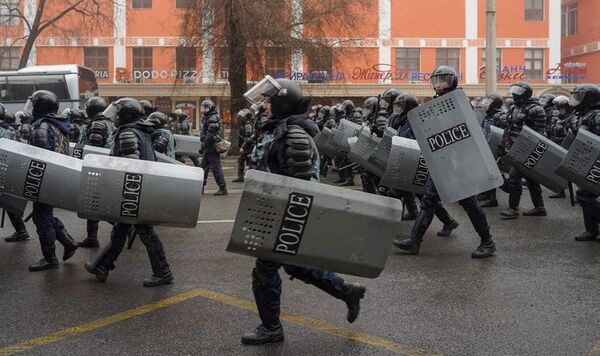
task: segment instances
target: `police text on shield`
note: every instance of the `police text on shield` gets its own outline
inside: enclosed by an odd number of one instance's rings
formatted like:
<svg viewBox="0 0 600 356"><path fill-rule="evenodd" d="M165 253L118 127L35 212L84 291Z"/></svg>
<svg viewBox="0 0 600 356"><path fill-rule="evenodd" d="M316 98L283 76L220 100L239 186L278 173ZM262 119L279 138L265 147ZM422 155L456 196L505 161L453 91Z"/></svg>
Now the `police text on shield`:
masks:
<svg viewBox="0 0 600 356"><path fill-rule="evenodd" d="M541 141L539 141L536 146L536 147L523 164L526 167L532 170L546 151L548 147L548 145Z"/></svg>
<svg viewBox="0 0 600 356"><path fill-rule="evenodd" d="M464 123L448 129L442 132L427 138L427 141L432 152L434 152L457 142L459 142L471 136L470 132Z"/></svg>
<svg viewBox="0 0 600 356"><path fill-rule="evenodd" d="M599 155L594 164L589 172L586 177L586 181L587 180L595 184L599 184L600 180L600 157Z"/></svg>
<svg viewBox="0 0 600 356"><path fill-rule="evenodd" d="M46 163L34 160L33 159L30 163L27 173L24 186L24 191L23 193L24 197L34 200L38 200L42 182L46 167Z"/></svg>
<svg viewBox="0 0 600 356"><path fill-rule="evenodd" d="M312 196L296 193L291 193L287 204L281 226L277 236L273 251L279 253L290 255L296 255L299 248L304 231L310 212L313 200Z"/></svg>
<svg viewBox="0 0 600 356"><path fill-rule="evenodd" d="M134 173L125 173L125 176L123 186L123 199L121 203L121 207L120 216L129 217L137 217L139 208L140 196L142 187L143 175Z"/></svg>

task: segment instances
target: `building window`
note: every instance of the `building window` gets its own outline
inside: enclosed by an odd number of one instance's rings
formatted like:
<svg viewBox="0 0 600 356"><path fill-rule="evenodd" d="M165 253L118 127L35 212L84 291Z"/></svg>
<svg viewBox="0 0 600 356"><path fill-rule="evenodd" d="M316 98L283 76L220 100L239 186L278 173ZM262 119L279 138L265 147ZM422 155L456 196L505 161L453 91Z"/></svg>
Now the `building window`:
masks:
<svg viewBox="0 0 600 356"><path fill-rule="evenodd" d="M20 60L20 53L19 48L9 47L0 47L0 70L14 70L18 69Z"/></svg>
<svg viewBox="0 0 600 356"><path fill-rule="evenodd" d="M189 9L193 8L194 4L194 1L190 0L176 0L176 8L181 9Z"/></svg>
<svg viewBox="0 0 600 356"><path fill-rule="evenodd" d="M525 49L525 73L528 80L539 80L544 79L543 73L544 63L544 49Z"/></svg>
<svg viewBox="0 0 600 356"><path fill-rule="evenodd" d="M544 0L525 0L525 20L532 21L543 21L544 17Z"/></svg>
<svg viewBox="0 0 600 356"><path fill-rule="evenodd" d="M447 66L452 68L458 73L460 69L460 48L437 48L436 51L436 67L443 66Z"/></svg>
<svg viewBox="0 0 600 356"><path fill-rule="evenodd" d="M137 9L148 9L152 8L152 0L132 0L132 8Z"/></svg>
<svg viewBox="0 0 600 356"><path fill-rule="evenodd" d="M133 65L133 72L136 82L143 82L143 79L149 79L151 72L153 68L152 53L152 48L148 47L136 47L132 49Z"/></svg>
<svg viewBox="0 0 600 356"><path fill-rule="evenodd" d="M94 70L97 78L104 78L104 73L108 74L109 62L109 57L108 52L109 52L107 47L85 47L84 50L84 66L85 66Z"/></svg>
<svg viewBox="0 0 600 356"><path fill-rule="evenodd" d="M420 48L396 48L396 68L395 79L413 81L418 80L419 76L420 68Z"/></svg>
<svg viewBox="0 0 600 356"><path fill-rule="evenodd" d="M20 19L18 15L19 11L18 12L19 6L19 0L4 0L0 2L0 26L14 26L19 24Z"/></svg>
<svg viewBox="0 0 600 356"><path fill-rule="evenodd" d="M306 78L309 83L321 83L332 79L333 71L333 52L331 48L315 48L307 51L308 67L308 78Z"/></svg>
<svg viewBox="0 0 600 356"><path fill-rule="evenodd" d="M561 32L563 37L570 36L577 34L578 30L578 2L566 4L561 6L562 21Z"/></svg>
<svg viewBox="0 0 600 356"><path fill-rule="evenodd" d="M182 79L187 82L194 82L197 76L196 61L196 47L177 47L176 50L176 62L177 78Z"/></svg>
<svg viewBox="0 0 600 356"><path fill-rule="evenodd" d="M502 67L502 50L501 48L497 48L496 51L496 67L497 69ZM486 50L484 47L482 50L482 66L485 66L486 64Z"/></svg>
<svg viewBox="0 0 600 356"><path fill-rule="evenodd" d="M267 47L265 50L265 72L275 77L281 78L285 76L285 74L287 67L287 54L288 52L286 48L272 47Z"/></svg>

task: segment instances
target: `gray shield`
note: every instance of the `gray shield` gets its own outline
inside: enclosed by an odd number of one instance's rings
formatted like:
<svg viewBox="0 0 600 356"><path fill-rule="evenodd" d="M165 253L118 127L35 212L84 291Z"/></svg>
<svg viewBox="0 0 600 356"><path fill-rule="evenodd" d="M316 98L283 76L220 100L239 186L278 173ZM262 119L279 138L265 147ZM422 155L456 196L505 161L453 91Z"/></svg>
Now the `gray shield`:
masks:
<svg viewBox="0 0 600 356"><path fill-rule="evenodd" d="M157 162L167 163L180 165L184 165L185 164L181 162L162 153L155 151L156 159L157 157Z"/></svg>
<svg viewBox="0 0 600 356"><path fill-rule="evenodd" d="M324 154L329 157L334 157L337 155L337 151L332 143L333 141L334 135L331 129L327 128L323 128L323 130L315 137L314 141L320 153Z"/></svg>
<svg viewBox="0 0 600 356"><path fill-rule="evenodd" d="M520 134L504 158L516 169L524 175L543 185L554 192L562 192L567 186L567 181L563 178L554 172L566 155L567 151L546 137L540 134L525 125Z"/></svg>
<svg viewBox="0 0 600 356"><path fill-rule="evenodd" d="M77 196L79 192L79 184L82 162L81 160L62 154L7 139L0 139L0 192L72 211L77 211Z"/></svg>
<svg viewBox="0 0 600 356"><path fill-rule="evenodd" d="M561 143L560 146L568 150L573 142L574 142L576 135L572 133L574 132L568 131L567 135L566 136Z"/></svg>
<svg viewBox="0 0 600 356"><path fill-rule="evenodd" d="M376 135L372 135L369 129L363 127L359 134L355 143L350 145L350 150L347 157L350 161L359 165L368 171L380 177L383 175L383 171L369 162L369 159L372 155L375 149L381 140Z"/></svg>
<svg viewBox="0 0 600 356"><path fill-rule="evenodd" d="M77 213L80 218L132 224L158 225L195 228L197 222L203 183L203 169L182 165L176 165L157 162L96 155L89 155L84 158L80 186L80 190Z"/></svg>
<svg viewBox="0 0 600 356"><path fill-rule="evenodd" d="M199 150L201 149L201 142L199 136L194 136L174 134L175 144L175 149L178 155L188 156L191 157L195 157L200 156Z"/></svg>
<svg viewBox="0 0 600 356"><path fill-rule="evenodd" d="M368 161L370 163L376 168L378 172L372 172L381 178L385 172L389 158L392 145L392 138L397 135L397 131L391 127L387 127L384 132L383 136L375 149L372 154Z"/></svg>
<svg viewBox="0 0 600 356"><path fill-rule="evenodd" d="M570 147L569 151L556 170L557 174L565 179L593 192L600 195L600 136L595 135L584 129L579 129L578 134Z"/></svg>
<svg viewBox="0 0 600 356"><path fill-rule="evenodd" d="M418 144L416 140L396 136L392 138L392 143L387 166L381 181L381 185L387 187L401 190L417 194L425 194L425 183L429 175L428 167L423 158Z"/></svg>
<svg viewBox="0 0 600 356"><path fill-rule="evenodd" d="M345 153L349 152L348 138L355 136L357 131L361 130L362 125L357 124L345 119L341 119L336 129L332 130L334 135L332 143L336 150Z"/></svg>
<svg viewBox="0 0 600 356"><path fill-rule="evenodd" d="M7 194L0 194L0 208L4 209L18 216L23 216L28 202L27 200L14 196Z"/></svg>
<svg viewBox="0 0 600 356"><path fill-rule="evenodd" d="M490 149L493 155L494 159L498 159L502 153L504 130L495 126L491 125L490 127L491 133L490 138L488 142Z"/></svg>
<svg viewBox="0 0 600 356"><path fill-rule="evenodd" d="M478 107L473 109L473 112L474 110L478 122L480 126L482 125L487 115L485 109L480 107Z"/></svg>
<svg viewBox="0 0 600 356"><path fill-rule="evenodd" d="M76 158L82 159L88 154L95 154L108 156L111 150L107 148L99 147L90 145L76 144L71 142L69 145L69 154Z"/></svg>
<svg viewBox="0 0 600 356"><path fill-rule="evenodd" d="M498 187L503 184L503 180L487 141L478 122L470 103L463 90L458 89L432 100L412 110L408 114L409 120L441 199L444 204L449 204Z"/></svg>
<svg viewBox="0 0 600 356"><path fill-rule="evenodd" d="M402 206L399 200L379 196L263 172L250 169L245 178L244 188L227 251L248 255L292 265L308 267L371 278L377 277L384 267L392 246L392 240L398 235L400 219L402 215ZM377 233L373 233L373 226L377 226Z"/></svg>

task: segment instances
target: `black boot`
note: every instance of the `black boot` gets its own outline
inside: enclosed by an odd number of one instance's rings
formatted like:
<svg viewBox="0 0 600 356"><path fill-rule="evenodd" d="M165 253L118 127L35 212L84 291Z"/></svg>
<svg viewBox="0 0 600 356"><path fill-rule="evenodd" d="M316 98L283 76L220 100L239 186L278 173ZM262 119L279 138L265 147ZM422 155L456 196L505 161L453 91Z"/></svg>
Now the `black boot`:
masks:
<svg viewBox="0 0 600 356"><path fill-rule="evenodd" d="M498 207L498 202L496 199L492 200L490 200L492 199L481 202L480 207L484 208L491 207Z"/></svg>
<svg viewBox="0 0 600 356"><path fill-rule="evenodd" d="M219 190L212 195L217 196L223 196L228 195L228 192L226 188L219 188Z"/></svg>
<svg viewBox="0 0 600 356"><path fill-rule="evenodd" d="M25 241L30 239L30 236L27 231L21 232L16 231L16 232L11 235L7 237L5 237L5 241L8 242L14 242Z"/></svg>
<svg viewBox="0 0 600 356"><path fill-rule="evenodd" d="M150 261L153 274L150 278L144 279L143 284L146 287L155 287L172 283L174 279L170 270L170 268L167 262L163 246L157 235L153 232L149 235L146 233L139 232L140 239L145 244Z"/></svg>
<svg viewBox="0 0 600 356"><path fill-rule="evenodd" d="M73 256L78 247L78 245L68 233L65 228L60 230L56 230L56 239L64 246L63 261L66 261Z"/></svg>
<svg viewBox="0 0 600 356"><path fill-rule="evenodd" d="M457 221L453 220L452 223L444 225L441 231L438 232L437 235L440 236L446 237L450 235L454 229L456 229L459 225L459 223Z"/></svg>
<svg viewBox="0 0 600 356"><path fill-rule="evenodd" d="M50 269L58 269L59 265L55 255L55 246L47 246L42 248L42 253L44 257L36 263L29 266L29 271L42 271Z"/></svg>
<svg viewBox="0 0 600 356"><path fill-rule="evenodd" d="M565 192L564 190L560 192L552 195L549 195L549 198L554 199L558 199L567 197L566 196Z"/></svg>
<svg viewBox="0 0 600 356"><path fill-rule="evenodd" d="M235 183L241 182L244 182L244 177L242 176L237 178L233 180L231 181Z"/></svg>
<svg viewBox="0 0 600 356"><path fill-rule="evenodd" d="M519 217L519 209L509 208L500 213L502 217L503 220L506 220L515 219Z"/></svg>
<svg viewBox="0 0 600 356"><path fill-rule="evenodd" d="M87 261L84 266L86 270L90 273L95 275L97 280L101 283L105 282L108 279L109 271L115 267L113 263L107 263L106 256L108 252L112 245L112 241L110 241L99 255L94 262Z"/></svg>
<svg viewBox="0 0 600 356"><path fill-rule="evenodd" d="M260 345L268 343L273 343L280 342L284 341L284 334L282 326L280 325L276 328L272 330L267 329L262 323L252 332L246 333L242 336L241 340L242 344L249 345Z"/></svg>
<svg viewBox="0 0 600 356"><path fill-rule="evenodd" d="M18 216L12 213L8 212L7 213L12 224L15 229L15 233L10 236L5 238L5 242L15 242L28 240L30 237L26 229L25 224L21 216Z"/></svg>
<svg viewBox="0 0 600 356"><path fill-rule="evenodd" d="M543 207L536 207L528 211L523 212L523 216L534 216L539 217L546 216L547 214L546 209Z"/></svg>
<svg viewBox="0 0 600 356"><path fill-rule="evenodd" d="M394 240L393 243L394 246L407 252L412 255L418 255L419 253L420 247L420 243L415 241L411 239L407 239L403 240Z"/></svg>
<svg viewBox="0 0 600 356"><path fill-rule="evenodd" d="M97 235L98 229L98 221L91 220L87 220L87 237L82 241L78 243L78 247L89 248L98 248L99 244Z"/></svg>
<svg viewBox="0 0 600 356"><path fill-rule="evenodd" d="M472 258L484 258L493 256L493 255L496 250L494 242L490 239L489 240L483 241L480 244L477 248L477 249L472 252Z"/></svg>

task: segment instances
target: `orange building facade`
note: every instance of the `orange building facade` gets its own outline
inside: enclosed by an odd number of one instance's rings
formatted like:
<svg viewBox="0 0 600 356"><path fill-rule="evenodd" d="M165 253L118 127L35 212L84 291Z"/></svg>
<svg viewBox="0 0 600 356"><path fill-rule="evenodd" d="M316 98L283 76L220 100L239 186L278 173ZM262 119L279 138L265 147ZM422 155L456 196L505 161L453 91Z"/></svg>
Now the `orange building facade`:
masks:
<svg viewBox="0 0 600 356"><path fill-rule="evenodd" d="M561 29L562 39L562 64L561 71L563 83L600 83L600 1L594 0L563 0L561 9L562 25Z"/></svg>
<svg viewBox="0 0 600 356"><path fill-rule="evenodd" d="M358 105L366 97L378 94L390 86L413 92L420 97L432 96L428 77L437 65L453 66L460 75L460 82L469 95L475 96L484 94L485 22L485 0L369 0L367 8L360 13L360 25L350 31L331 33L331 39L341 40L331 47L331 63L312 63L307 53L282 51L276 48L265 48L265 70L271 75L300 81L306 93L323 103L332 103L344 98L353 98ZM38 39L28 64L81 64L92 68L96 73L101 95L109 97L130 96L151 100L162 110L186 109L198 120L197 106L205 97L217 101L226 117L228 102L227 70L228 62L223 48L184 47L180 29L189 0L117 0L102 2L102 12L114 22L104 26L82 27L81 33L76 33L81 21L74 15L61 20L61 27L74 28L72 36L47 31ZM560 71L565 65L560 54L571 53L568 62L580 61L579 56L600 56L599 46L591 53L580 54L576 48L594 42L592 37L566 36L561 48L561 0L496 0L498 92L506 93L508 83L524 80L533 84L537 94L566 82ZM6 33L4 45L16 44L0 64L2 71L17 64L22 43L14 40L27 31L21 22L2 21ZM21 7L26 16L35 10L36 0L9 0ZM584 10L584 4L598 8L600 1L578 0L580 8L591 19L597 19L592 11ZM302 16L302 8L310 0L291 0L291 7L297 10L291 16ZM47 0L51 5L48 14L58 11L63 2L56 0ZM311 28L303 28L303 35L310 38ZM7 16L0 9L0 21ZM588 75L594 74L589 66Z"/></svg>

